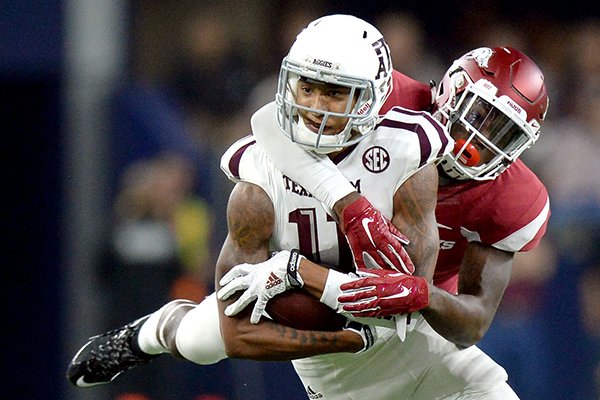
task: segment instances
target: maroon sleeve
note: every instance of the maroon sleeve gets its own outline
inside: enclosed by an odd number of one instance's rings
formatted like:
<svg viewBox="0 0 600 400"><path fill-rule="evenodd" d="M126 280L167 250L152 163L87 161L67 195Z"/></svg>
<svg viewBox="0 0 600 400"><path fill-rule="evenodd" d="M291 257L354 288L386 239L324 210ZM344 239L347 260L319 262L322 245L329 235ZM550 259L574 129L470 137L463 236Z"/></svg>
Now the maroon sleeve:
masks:
<svg viewBox="0 0 600 400"><path fill-rule="evenodd" d="M380 110L380 114L385 115L393 106L400 106L411 110L420 111L431 111L433 100L431 88L429 85L415 80L395 70L392 71L393 80L393 88L392 92Z"/></svg>

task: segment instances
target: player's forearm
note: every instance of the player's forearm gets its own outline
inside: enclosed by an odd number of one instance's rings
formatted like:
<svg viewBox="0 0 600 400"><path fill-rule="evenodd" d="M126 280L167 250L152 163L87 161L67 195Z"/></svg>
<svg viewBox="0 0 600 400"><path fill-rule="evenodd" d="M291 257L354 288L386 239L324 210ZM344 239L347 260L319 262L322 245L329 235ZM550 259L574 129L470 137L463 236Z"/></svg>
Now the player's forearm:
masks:
<svg viewBox="0 0 600 400"><path fill-rule="evenodd" d="M235 328L235 333L230 330L223 333L227 355L233 358L240 358L261 361L284 361L328 353L349 352L353 353L359 351L364 345L362 339L353 332L345 331L326 332L320 331L306 331L293 329L267 320L262 321L256 325L241 323ZM248 316L243 317L248 321Z"/></svg>
<svg viewBox="0 0 600 400"><path fill-rule="evenodd" d="M312 262L305 258L303 258L300 263L299 268L299 272L304 282L303 289L318 299L321 298L327 280L328 270L327 268Z"/></svg>
<svg viewBox="0 0 600 400"><path fill-rule="evenodd" d="M431 286L429 307L421 312L433 328L448 340L465 347L477 343L487 331L494 317L511 276L513 253L502 251L478 242L470 242L463 256L459 277L458 296Z"/></svg>
<svg viewBox="0 0 600 400"><path fill-rule="evenodd" d="M222 334L228 357L250 359L264 361L281 361L302 358L320 354L344 352L356 352L362 349L364 344L360 336L350 331L338 331L332 332L299 330L275 323L265 318L257 324L250 323L249 315L251 311L250 306L241 313L229 318L221 312L220 319ZM318 298L320 297L328 274L328 269L302 258L300 264L299 271L304 281L304 288ZM230 304L232 300L220 303L221 308L226 304Z"/></svg>
<svg viewBox="0 0 600 400"><path fill-rule="evenodd" d="M305 151L301 147L289 140L283 135L273 135L271 129L264 129L264 124L272 124L273 128L277 130L276 122L274 118L275 112L268 109L275 105L265 107L255 113L251 121L254 135L258 143L265 151L278 170L290 177L312 194L329 208L332 209L336 203L350 193L355 192L355 189L337 167L327 156ZM312 178L319 177L319 179Z"/></svg>
<svg viewBox="0 0 600 400"><path fill-rule="evenodd" d="M429 210L426 214L422 213L420 219L412 217L397 218L393 221L398 228L409 238L410 242L406 247L406 251L410 256L415 268L414 275L421 276L425 278L428 282L432 281L433 276L439 251L439 234L433 210ZM414 215L418 215L415 211Z"/></svg>
<svg viewBox="0 0 600 400"><path fill-rule="evenodd" d="M437 227L433 228L430 228L420 233L413 234L414 239L410 238L411 242L406 248L406 250L410 256L415 266L415 271L413 275L421 276L425 278L428 282L432 281L439 249L439 244Z"/></svg>
<svg viewBox="0 0 600 400"><path fill-rule="evenodd" d="M430 294L428 307L421 310L421 313L436 332L448 340L462 347L467 347L477 343L483 336L489 327L494 316L490 316L488 311L476 296L464 294L456 295L449 293L430 284L429 289Z"/></svg>
<svg viewBox="0 0 600 400"><path fill-rule="evenodd" d="M439 233L435 216L437 196L438 175L435 166L429 165L412 176L396 191L394 198L394 217L391 222L411 241L406 249L415 267L414 275L423 276L427 281L431 281L434 272L439 250Z"/></svg>

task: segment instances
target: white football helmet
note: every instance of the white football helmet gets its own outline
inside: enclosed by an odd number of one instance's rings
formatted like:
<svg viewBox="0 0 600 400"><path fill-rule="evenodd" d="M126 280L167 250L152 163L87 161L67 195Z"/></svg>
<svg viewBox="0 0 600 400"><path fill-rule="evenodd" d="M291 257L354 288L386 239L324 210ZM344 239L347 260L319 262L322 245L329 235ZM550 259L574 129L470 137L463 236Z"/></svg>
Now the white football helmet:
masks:
<svg viewBox="0 0 600 400"><path fill-rule="evenodd" d="M454 62L441 81L436 99L438 109L437 115L455 141L454 151L445 157L440 164L444 172L451 178L462 180L466 179L487 180L493 179L501 173L538 139L541 125L544 121L548 105L548 97L543 74L536 64L529 58L518 50L508 47L484 48L472 50Z"/></svg>
<svg viewBox="0 0 600 400"><path fill-rule="evenodd" d="M330 15L318 19L310 23L297 37L288 54L282 61L276 98L278 123L283 133L293 141L313 151L324 154L338 151L359 141L372 132L378 120L379 110L392 90L392 69L390 51L381 33L372 25L356 17L348 15ZM302 106L296 102L297 83L301 77L309 80L342 86L350 90L350 99L357 99L356 103L349 102L344 112L334 112ZM339 117L348 118L348 123L340 133L333 135L323 135L329 117ZM314 132L307 128L299 115L299 110L309 112L319 116L320 128L318 132Z"/></svg>

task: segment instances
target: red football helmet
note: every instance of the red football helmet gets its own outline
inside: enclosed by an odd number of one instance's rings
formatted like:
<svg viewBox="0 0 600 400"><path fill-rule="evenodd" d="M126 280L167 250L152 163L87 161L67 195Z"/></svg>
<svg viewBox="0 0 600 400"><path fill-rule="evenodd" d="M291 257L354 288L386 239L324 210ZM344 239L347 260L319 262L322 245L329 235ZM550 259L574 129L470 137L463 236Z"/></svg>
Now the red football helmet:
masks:
<svg viewBox="0 0 600 400"><path fill-rule="evenodd" d="M501 173L538 139L540 127L546 115L548 104L548 97L543 74L536 64L529 58L518 50L508 47L479 48L469 52L454 62L441 81L436 97L437 115L455 140L454 151L442 160L441 167L451 178L485 180L493 179Z"/></svg>

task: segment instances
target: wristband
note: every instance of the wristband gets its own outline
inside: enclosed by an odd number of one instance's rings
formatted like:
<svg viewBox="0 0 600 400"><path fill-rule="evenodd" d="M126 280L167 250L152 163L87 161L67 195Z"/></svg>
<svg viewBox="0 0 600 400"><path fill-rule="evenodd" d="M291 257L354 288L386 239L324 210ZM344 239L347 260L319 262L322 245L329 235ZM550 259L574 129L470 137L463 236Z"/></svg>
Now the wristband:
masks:
<svg viewBox="0 0 600 400"><path fill-rule="evenodd" d="M303 288L304 283L299 273L299 267L302 256L297 249L292 249L290 252L290 257L288 261L287 268L287 276L289 283L292 288Z"/></svg>
<svg viewBox="0 0 600 400"><path fill-rule="evenodd" d="M370 349L373 345L375 343L376 337L373 331L369 325L363 324L353 321L349 321L344 329L345 330L349 330L354 332L360 335L363 341L363 348L356 353L357 354L361 353Z"/></svg>

